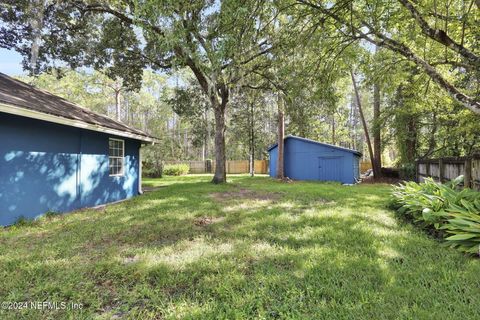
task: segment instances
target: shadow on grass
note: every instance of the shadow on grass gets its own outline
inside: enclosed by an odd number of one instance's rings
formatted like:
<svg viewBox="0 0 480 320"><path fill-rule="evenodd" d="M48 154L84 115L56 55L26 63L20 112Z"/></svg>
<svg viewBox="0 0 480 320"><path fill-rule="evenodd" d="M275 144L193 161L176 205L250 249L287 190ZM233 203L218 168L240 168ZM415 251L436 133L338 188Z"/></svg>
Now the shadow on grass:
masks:
<svg viewBox="0 0 480 320"><path fill-rule="evenodd" d="M0 264L5 282L0 289L0 297L4 301L36 299L81 302L86 308L75 315L84 317L175 318L330 318L383 319L402 318L475 318L479 311L474 304L480 299L478 273L480 269L477 263L449 249L445 249L407 225L399 225L385 206L388 188L384 186L359 186L349 187L317 183L282 183L266 178L233 177L230 185L217 186L209 183L209 176L172 179L159 183L151 181L152 187L164 183L169 186L123 203L107 207L105 211L84 211L50 219L35 226L3 231L0 235ZM218 201L208 195L214 192L226 192L246 188L263 192L281 192L282 197L273 199L235 198ZM39 316L33 309L0 314L3 318ZM41 317L68 317L72 312L59 310L43 313ZM211 223L199 226L194 223L197 217L217 217Z"/></svg>

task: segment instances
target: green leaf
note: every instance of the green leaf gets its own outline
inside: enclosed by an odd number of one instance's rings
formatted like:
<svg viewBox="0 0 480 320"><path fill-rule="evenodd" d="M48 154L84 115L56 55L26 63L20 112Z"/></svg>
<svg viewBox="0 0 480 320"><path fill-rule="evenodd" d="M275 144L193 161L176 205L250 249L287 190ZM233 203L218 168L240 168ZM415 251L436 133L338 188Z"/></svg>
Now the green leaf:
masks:
<svg viewBox="0 0 480 320"><path fill-rule="evenodd" d="M467 233L465 234L459 234L452 236L446 238L446 240L451 240L449 241L458 240L465 240L473 238L479 236L476 234Z"/></svg>

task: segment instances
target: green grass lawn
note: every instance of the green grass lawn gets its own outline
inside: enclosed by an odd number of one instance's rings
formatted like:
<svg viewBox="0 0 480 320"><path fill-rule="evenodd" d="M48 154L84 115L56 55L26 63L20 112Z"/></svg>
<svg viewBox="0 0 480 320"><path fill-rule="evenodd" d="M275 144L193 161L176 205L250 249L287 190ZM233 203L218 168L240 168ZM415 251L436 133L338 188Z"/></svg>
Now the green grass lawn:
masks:
<svg viewBox="0 0 480 320"><path fill-rule="evenodd" d="M228 185L209 184L210 176L188 176L179 178L147 179L145 185L159 189L125 202L109 206L104 210L85 210L66 215L43 218L35 223L0 230L0 301L29 301L70 302L83 304L82 310L0 310L0 319L42 318L107 319L117 318L148 319L205 319L212 318L235 319L255 318L262 319L480 319L480 261L447 248L409 224L397 220L393 212L386 208L390 187L386 185L341 186L337 184L300 182L282 183L264 177L230 176Z"/></svg>

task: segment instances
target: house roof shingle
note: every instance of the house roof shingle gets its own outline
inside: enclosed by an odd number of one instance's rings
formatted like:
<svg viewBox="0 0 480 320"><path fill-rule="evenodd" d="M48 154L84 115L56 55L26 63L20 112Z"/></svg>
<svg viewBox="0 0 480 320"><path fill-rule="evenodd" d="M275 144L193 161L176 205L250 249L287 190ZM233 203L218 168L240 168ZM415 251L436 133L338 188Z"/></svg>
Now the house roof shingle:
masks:
<svg viewBox="0 0 480 320"><path fill-rule="evenodd" d="M33 112L31 117L35 118L35 114L43 114L55 117L55 119L66 119L65 124L72 123L72 126L82 127L98 131L104 131L94 129L106 129L113 134L121 136L134 138L146 142L152 142L156 139L150 135L140 130L136 129L114 120L106 116L99 114L61 98L48 92L34 87L24 82L15 79L0 72L0 104L11 106L12 110L19 108Z"/></svg>

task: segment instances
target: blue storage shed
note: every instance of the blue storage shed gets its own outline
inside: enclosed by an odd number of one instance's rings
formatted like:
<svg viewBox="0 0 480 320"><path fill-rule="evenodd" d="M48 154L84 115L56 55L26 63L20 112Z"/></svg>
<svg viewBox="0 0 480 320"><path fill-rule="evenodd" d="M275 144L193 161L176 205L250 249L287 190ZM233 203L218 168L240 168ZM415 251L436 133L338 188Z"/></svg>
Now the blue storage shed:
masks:
<svg viewBox="0 0 480 320"><path fill-rule="evenodd" d="M361 153L357 151L300 137L289 135L284 139L284 164L285 176L297 180L307 180L336 181L347 184L352 184L359 180L359 162L361 157ZM269 171L271 177L276 177L278 147L276 143L268 149L270 161L269 162Z"/></svg>
<svg viewBox="0 0 480 320"><path fill-rule="evenodd" d="M126 199L141 193L141 162L140 145L153 143L155 139L142 131L132 128L112 119L76 105L61 98L0 73L0 225L10 225L20 218L34 218L47 212L66 212L81 208L94 206Z"/></svg>

